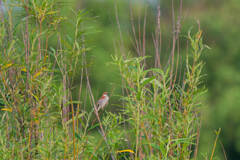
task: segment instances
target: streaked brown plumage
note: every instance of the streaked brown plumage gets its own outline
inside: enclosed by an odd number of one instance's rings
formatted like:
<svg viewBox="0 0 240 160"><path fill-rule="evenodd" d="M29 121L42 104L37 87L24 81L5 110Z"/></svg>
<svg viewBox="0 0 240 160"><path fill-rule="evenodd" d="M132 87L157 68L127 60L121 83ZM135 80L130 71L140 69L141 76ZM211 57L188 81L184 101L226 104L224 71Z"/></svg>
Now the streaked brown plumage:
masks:
<svg viewBox="0 0 240 160"><path fill-rule="evenodd" d="M98 112L99 110L104 108L108 103L109 99L109 97L107 93L108 92L104 92L99 100L98 100L97 104L97 108Z"/></svg>

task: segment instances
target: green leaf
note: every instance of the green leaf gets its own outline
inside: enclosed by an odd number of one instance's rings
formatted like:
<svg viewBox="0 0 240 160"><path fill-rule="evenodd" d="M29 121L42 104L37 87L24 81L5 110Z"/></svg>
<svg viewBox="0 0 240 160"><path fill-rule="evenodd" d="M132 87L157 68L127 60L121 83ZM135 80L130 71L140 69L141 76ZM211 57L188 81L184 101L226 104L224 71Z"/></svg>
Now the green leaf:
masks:
<svg viewBox="0 0 240 160"><path fill-rule="evenodd" d="M150 82L155 79L155 76L151 76L153 77L147 78L142 79L140 83L141 83L141 86L144 86Z"/></svg>
<svg viewBox="0 0 240 160"><path fill-rule="evenodd" d="M79 140L81 140L81 138L79 134L75 132L75 137Z"/></svg>

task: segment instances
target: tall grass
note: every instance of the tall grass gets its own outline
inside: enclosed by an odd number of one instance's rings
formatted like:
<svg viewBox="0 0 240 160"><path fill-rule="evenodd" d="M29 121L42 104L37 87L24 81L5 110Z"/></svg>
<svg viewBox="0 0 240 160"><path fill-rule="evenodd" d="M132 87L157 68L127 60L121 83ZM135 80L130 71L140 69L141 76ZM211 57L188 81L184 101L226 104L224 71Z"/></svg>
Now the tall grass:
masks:
<svg viewBox="0 0 240 160"><path fill-rule="evenodd" d="M146 57L128 58L119 57L117 56L113 58L114 62L118 67L126 85L124 86L126 96L122 97L124 103L122 107L123 113L126 117L124 121L130 129L128 134L133 135L128 139L131 147L135 152L134 156L140 159L190 159L194 148L196 145L195 143L198 137L197 130L200 124L200 108L201 104L198 97L206 91L200 87L201 81L203 63L200 59L203 47L201 37L201 30L192 38L189 32L189 37L192 47L190 54L186 58L185 73L182 80L174 84L171 84L171 79L175 78L170 76L171 69L170 65L164 70L160 68L154 68L144 69L146 68L143 62Z"/></svg>
<svg viewBox="0 0 240 160"><path fill-rule="evenodd" d="M5 12L3 21L1 24L1 76L1 130L1 157L4 159L62 159L77 158L85 142L86 131L81 136L81 141L76 141L75 134L78 129L74 126L79 123L78 119L86 116L84 111L80 111L80 99L81 95L82 81L79 86L79 99L73 100L72 92L74 85L74 79L84 67L83 60L86 49L84 46L82 21L84 20L84 13L81 11L72 13L73 17L69 20L62 15L57 2L44 0L42 1L10 1L4 3ZM61 26L64 23L73 23L73 33L66 33ZM17 13L18 23L13 23L11 17L16 17Z"/></svg>
<svg viewBox="0 0 240 160"><path fill-rule="evenodd" d="M189 54L185 54L183 65L179 68L179 54L175 55L175 46L179 40L180 16L173 33L173 46L168 63L162 64L160 57L161 40L160 21L160 14L158 14L156 31L153 43L155 48L155 65L148 65L148 60L152 57L146 57L145 46L145 31L146 19L144 20L143 41L138 38L133 24L133 28L137 57L125 54L113 56L112 64L118 66L123 82L123 94L119 97L123 102L119 105L122 111L118 113L105 112L102 114L97 111L95 103L96 98L91 88L90 77L88 72L89 66L86 56L88 49L85 40L85 28L84 23L87 17L83 11L72 11L71 17L66 17L61 14L61 5L54 0L30 1L10 1L4 2L4 10L1 14L2 18L0 29L0 48L1 52L0 59L0 101L1 105L0 142L0 159L140 159L189 159L197 157L200 121L200 109L201 105L199 96L205 92L202 82L202 69L204 64L201 60L202 51L206 47L202 42L202 30L191 36L190 31L187 38L190 45ZM65 24L70 26L71 33L61 27ZM76 86L75 77L80 75L80 81ZM17 23L12 21L19 14ZM92 124L93 118L97 118L97 122ZM77 95L73 94L76 87L78 91Z"/></svg>

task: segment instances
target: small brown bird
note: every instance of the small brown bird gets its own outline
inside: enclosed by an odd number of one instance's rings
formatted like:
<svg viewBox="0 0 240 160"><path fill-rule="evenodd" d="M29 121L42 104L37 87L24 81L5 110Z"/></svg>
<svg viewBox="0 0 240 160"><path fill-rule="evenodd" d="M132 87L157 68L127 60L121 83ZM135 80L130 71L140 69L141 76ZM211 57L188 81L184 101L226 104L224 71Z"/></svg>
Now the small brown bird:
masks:
<svg viewBox="0 0 240 160"><path fill-rule="evenodd" d="M108 103L109 99L108 93L106 92L104 92L99 100L98 99L97 106L97 111L99 111L99 110L104 108Z"/></svg>

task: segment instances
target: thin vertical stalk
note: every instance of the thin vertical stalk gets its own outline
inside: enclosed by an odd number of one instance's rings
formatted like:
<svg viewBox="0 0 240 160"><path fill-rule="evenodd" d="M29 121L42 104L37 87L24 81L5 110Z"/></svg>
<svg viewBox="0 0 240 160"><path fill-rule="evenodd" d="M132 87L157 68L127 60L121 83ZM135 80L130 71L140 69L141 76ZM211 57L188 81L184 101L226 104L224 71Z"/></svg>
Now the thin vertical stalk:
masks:
<svg viewBox="0 0 240 160"><path fill-rule="evenodd" d="M26 77L27 75L26 80L26 88L25 92L26 98L25 96L25 101L28 102L30 101L30 96L28 91L29 89L30 72L29 59L30 44L29 35L29 19L28 21L29 13L28 6L27 6L29 2L27 1L29 0L26 0L26 3L24 7L25 7L25 11L27 15L25 23L25 31L23 40L24 42L25 53L25 57L26 73L27 71ZM25 138L25 124L23 123L21 124L22 134L23 138ZM29 130L30 134L29 141L29 154L32 154L30 153L31 149L31 133L32 125ZM24 120L24 115L23 118L22 123Z"/></svg>
<svg viewBox="0 0 240 160"><path fill-rule="evenodd" d="M29 55L30 47L29 32L29 23L28 19L29 13L28 6L25 6L25 10L27 14L25 25L26 29L25 27L25 38L24 42L25 52L25 59L27 67L27 77L26 88L28 91L29 86L28 82L29 83L30 74L29 67ZM28 0L26 2L26 4L28 4Z"/></svg>
<svg viewBox="0 0 240 160"><path fill-rule="evenodd" d="M141 56L139 44L137 39L135 27L134 22L132 10L131 3L130 1L130 16L132 29L133 35L135 41L135 45L134 46L136 49L137 53L139 57Z"/></svg>
<svg viewBox="0 0 240 160"><path fill-rule="evenodd" d="M79 88L78 95L78 99L79 103L77 105L76 118L77 116L76 122L76 127L77 125L76 129L76 132L78 132L78 127L79 129L78 122L78 117L80 109L81 99L82 89L83 75L83 66L81 69L81 75ZM83 54L82 56L82 65L83 63Z"/></svg>
<svg viewBox="0 0 240 160"><path fill-rule="evenodd" d="M28 151L29 155L28 153L28 159L30 160L31 158L31 145L32 137L31 139L32 135L32 128L31 130L32 126L32 119L30 123L31 125L29 129L29 133L28 146Z"/></svg>
<svg viewBox="0 0 240 160"><path fill-rule="evenodd" d="M139 116L140 118L139 113L140 115L139 111L140 113L139 105L138 103L137 107L137 111L136 124L136 141L135 156L135 160L137 160L138 156L138 152L139 142L139 122L140 124L139 120Z"/></svg>
<svg viewBox="0 0 240 160"><path fill-rule="evenodd" d="M58 35L58 40L60 49L61 61L61 66L64 68L60 68L61 74L62 72L62 77L63 91L62 108L62 119L63 125L68 121L68 117L69 109L67 104L68 98L68 89L67 85L68 87L67 74L67 66L65 62L64 63L65 58L63 57L63 53L61 52L63 52L61 44L61 38L59 34ZM57 57L56 60L57 62Z"/></svg>
<svg viewBox="0 0 240 160"><path fill-rule="evenodd" d="M0 0L0 6L1 10L0 8L1 13L0 16L2 23L4 23L4 14L3 7L2 0Z"/></svg>
<svg viewBox="0 0 240 160"><path fill-rule="evenodd" d="M215 151L218 138L221 131L221 129L220 127L216 133L216 137L212 151L211 155L210 160L213 160L214 153Z"/></svg>
<svg viewBox="0 0 240 160"><path fill-rule="evenodd" d="M68 97L67 94L67 81L66 68L66 64L64 64L64 73L62 82L63 84L63 103L62 112L63 124L65 124L68 120L68 112L67 97Z"/></svg>
<svg viewBox="0 0 240 160"><path fill-rule="evenodd" d="M161 66L160 58L161 48L162 39L160 38L162 37L161 32L161 19L160 4L157 9L158 10L157 19L157 26L155 30L155 39L153 35L153 39L155 50L155 66L156 68L160 68Z"/></svg>
<svg viewBox="0 0 240 160"><path fill-rule="evenodd" d="M200 121L200 123L197 129L197 139L194 152L194 159L197 159L198 150L199 144L200 135L201 123L203 121Z"/></svg>
<svg viewBox="0 0 240 160"><path fill-rule="evenodd" d="M120 39L120 45L121 53L122 53L124 57L126 57L125 53L124 46L123 38L121 28L119 19L118 12L117 3L116 5L117 1L115 1L115 16L118 28Z"/></svg>
<svg viewBox="0 0 240 160"><path fill-rule="evenodd" d="M72 99L72 94L71 97L71 102L72 116L72 125L73 129L71 130L73 130L72 135L73 133L73 160L75 160L75 153L76 155L75 146L75 122L74 113L74 109Z"/></svg>
<svg viewBox="0 0 240 160"><path fill-rule="evenodd" d="M143 45L142 50L142 56L145 57L146 53L146 21L147 17L146 19L147 15L147 9L145 9L144 21L143 28L143 36L142 41ZM144 61L143 65L146 66L146 59L144 59Z"/></svg>
<svg viewBox="0 0 240 160"><path fill-rule="evenodd" d="M171 59L170 63L171 67L169 68L171 68L170 75L170 85L172 88L172 82L174 63L175 52L176 40L175 22L175 18L174 5L173 0L171 2L172 6L171 4L172 8L172 24L173 28L172 33L173 38L172 39L172 47L171 52L170 56L171 54Z"/></svg>
<svg viewBox="0 0 240 160"><path fill-rule="evenodd" d="M42 27L42 22L40 22L39 25L39 30L38 43L38 54L39 52L38 58L39 56L38 60L41 60L42 55L41 54L41 41Z"/></svg>
<svg viewBox="0 0 240 160"><path fill-rule="evenodd" d="M225 160L227 160L227 155L222 142L221 141L220 139L219 141L224 155Z"/></svg>

